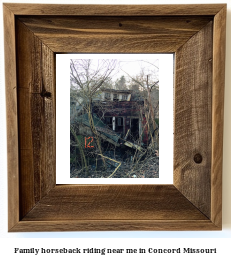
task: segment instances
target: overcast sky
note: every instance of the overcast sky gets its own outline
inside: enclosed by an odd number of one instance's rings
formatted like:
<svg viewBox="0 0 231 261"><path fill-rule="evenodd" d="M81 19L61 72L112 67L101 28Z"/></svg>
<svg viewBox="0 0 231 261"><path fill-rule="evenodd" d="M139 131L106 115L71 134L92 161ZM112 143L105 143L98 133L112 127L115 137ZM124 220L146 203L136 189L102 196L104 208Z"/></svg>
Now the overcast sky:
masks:
<svg viewBox="0 0 231 261"><path fill-rule="evenodd" d="M117 68L115 71L115 73L112 73L113 79L114 80L121 77L123 74L126 78L128 77L129 79L129 75L133 77L133 76L141 74L140 73L142 68L144 71L145 75L154 75L154 73L157 78L158 76L159 60L157 59L144 60L138 59L140 60L132 59L125 59L127 60L119 59L121 60L117 60Z"/></svg>
<svg viewBox="0 0 231 261"><path fill-rule="evenodd" d="M159 54L75 54L73 55L68 55L71 59L75 60L80 59L91 59L93 67L90 69L94 69L94 63L96 67L99 61L99 60L112 59L117 61L117 66L116 68L110 76L112 79L114 81L119 78L123 75L128 79L129 79L129 75L132 76L139 75L143 67L145 75L150 75L150 77L154 75L158 77L159 65L159 61L163 55Z"/></svg>

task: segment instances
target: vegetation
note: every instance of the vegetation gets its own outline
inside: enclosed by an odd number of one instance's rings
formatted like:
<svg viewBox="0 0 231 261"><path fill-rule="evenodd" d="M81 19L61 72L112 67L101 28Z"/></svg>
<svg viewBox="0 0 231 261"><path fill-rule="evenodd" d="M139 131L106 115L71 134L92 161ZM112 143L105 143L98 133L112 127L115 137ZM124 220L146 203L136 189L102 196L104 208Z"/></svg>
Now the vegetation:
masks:
<svg viewBox="0 0 231 261"><path fill-rule="evenodd" d="M124 61L110 60L70 60L70 88L71 124L70 128L71 146L71 175L77 177L117 177L147 177L140 172L150 165L150 160L157 159L156 155L159 148L159 92L158 67L156 64L145 61L140 61L140 72L134 75L125 70ZM104 118L105 114L111 114L118 109L115 103L108 101L109 107L105 106L105 102L101 102L103 92L108 89L114 91L129 91L132 95L133 106L133 111L139 111L139 120L142 120L142 131L138 130L140 137L134 137L134 131L131 129L125 135L112 130L112 125L116 123L110 124L110 119ZM140 128L139 122L131 119L134 126L132 128ZM95 104L97 103L99 113L94 117ZM88 119L88 124L84 124L78 119L84 119L83 116ZM125 172L123 170L125 161L130 168ZM117 120L116 124L125 126L125 122ZM146 134L148 142L146 144L142 142ZM116 140L113 141L112 135L117 135ZM120 71L120 77L116 76ZM92 143L89 141L92 136ZM117 174L121 172L121 176ZM99 121L102 122L100 126Z"/></svg>

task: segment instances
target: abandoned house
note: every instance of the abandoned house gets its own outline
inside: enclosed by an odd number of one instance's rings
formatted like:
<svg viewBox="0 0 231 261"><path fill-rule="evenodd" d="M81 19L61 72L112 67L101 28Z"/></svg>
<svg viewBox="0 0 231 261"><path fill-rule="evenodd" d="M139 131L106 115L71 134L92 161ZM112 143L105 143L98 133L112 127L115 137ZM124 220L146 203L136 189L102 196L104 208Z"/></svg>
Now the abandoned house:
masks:
<svg viewBox="0 0 231 261"><path fill-rule="evenodd" d="M71 177L77 175L85 175L88 167L94 177L96 169L103 165L104 159L109 169L100 174L98 172L99 178L103 175L107 177L112 177L116 173L117 177L128 177L124 173L129 171L134 161L143 158L135 168L140 168L144 158L146 163L150 161L150 166L146 164L142 172L147 166L148 172L148 176L152 177L156 173L153 168L157 169L159 164L153 165L153 161L158 162L154 154L158 144L158 130L158 125L153 122L158 119L158 108L153 104L156 111L151 109L147 98L142 97L139 91L129 90L102 89L93 99L78 97L78 101L72 98L70 99L71 133L71 169L73 172ZM110 167L114 168L110 175Z"/></svg>
<svg viewBox="0 0 231 261"><path fill-rule="evenodd" d="M140 98L136 99L133 90L124 90L104 89L101 94L100 100L93 103L93 112L99 117L104 120L104 123L108 126L115 132L122 137L132 141L137 141L141 135L142 137L142 142L146 144L148 136L147 133L147 128L143 126L145 126L146 120L144 114L144 99Z"/></svg>
<svg viewBox="0 0 231 261"><path fill-rule="evenodd" d="M141 145L145 146L148 145L150 135L148 135L148 125L146 120L147 116L150 112L148 108L147 101L139 95L139 93L132 90L103 89L92 101L91 108L92 119L99 136L115 145L119 146L118 138L135 143L139 140ZM78 133L81 135L85 134L86 135L92 136L92 131L89 122L87 110L84 106L84 102L81 98L77 103L71 100L71 122L75 122L79 124Z"/></svg>

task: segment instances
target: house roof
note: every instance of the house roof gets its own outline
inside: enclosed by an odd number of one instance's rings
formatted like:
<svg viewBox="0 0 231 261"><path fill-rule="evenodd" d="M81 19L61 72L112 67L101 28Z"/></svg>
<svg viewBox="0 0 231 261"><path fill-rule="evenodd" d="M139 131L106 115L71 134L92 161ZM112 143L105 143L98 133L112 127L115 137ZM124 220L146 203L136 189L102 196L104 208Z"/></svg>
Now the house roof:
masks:
<svg viewBox="0 0 231 261"><path fill-rule="evenodd" d="M107 92L120 93L124 93L131 94L132 92L132 90L122 90L108 89L102 89L102 91Z"/></svg>
<svg viewBox="0 0 231 261"><path fill-rule="evenodd" d="M103 123L103 121L98 118L96 114L92 114L94 125L97 131L104 134L107 137L111 139L115 142L117 143L120 137L120 135L119 135L110 129L107 125ZM90 127L89 118L87 112L86 114L78 116L76 119L76 121L85 125L89 127Z"/></svg>

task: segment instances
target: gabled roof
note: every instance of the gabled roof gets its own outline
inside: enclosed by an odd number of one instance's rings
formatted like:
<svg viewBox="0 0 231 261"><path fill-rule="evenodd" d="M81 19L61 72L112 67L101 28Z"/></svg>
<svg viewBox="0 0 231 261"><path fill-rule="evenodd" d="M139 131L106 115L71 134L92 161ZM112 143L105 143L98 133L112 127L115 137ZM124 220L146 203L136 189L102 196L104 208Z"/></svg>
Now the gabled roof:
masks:
<svg viewBox="0 0 231 261"><path fill-rule="evenodd" d="M132 92L132 90L123 90L109 89L100 89L104 92L108 92L117 93L124 93L131 94Z"/></svg>

